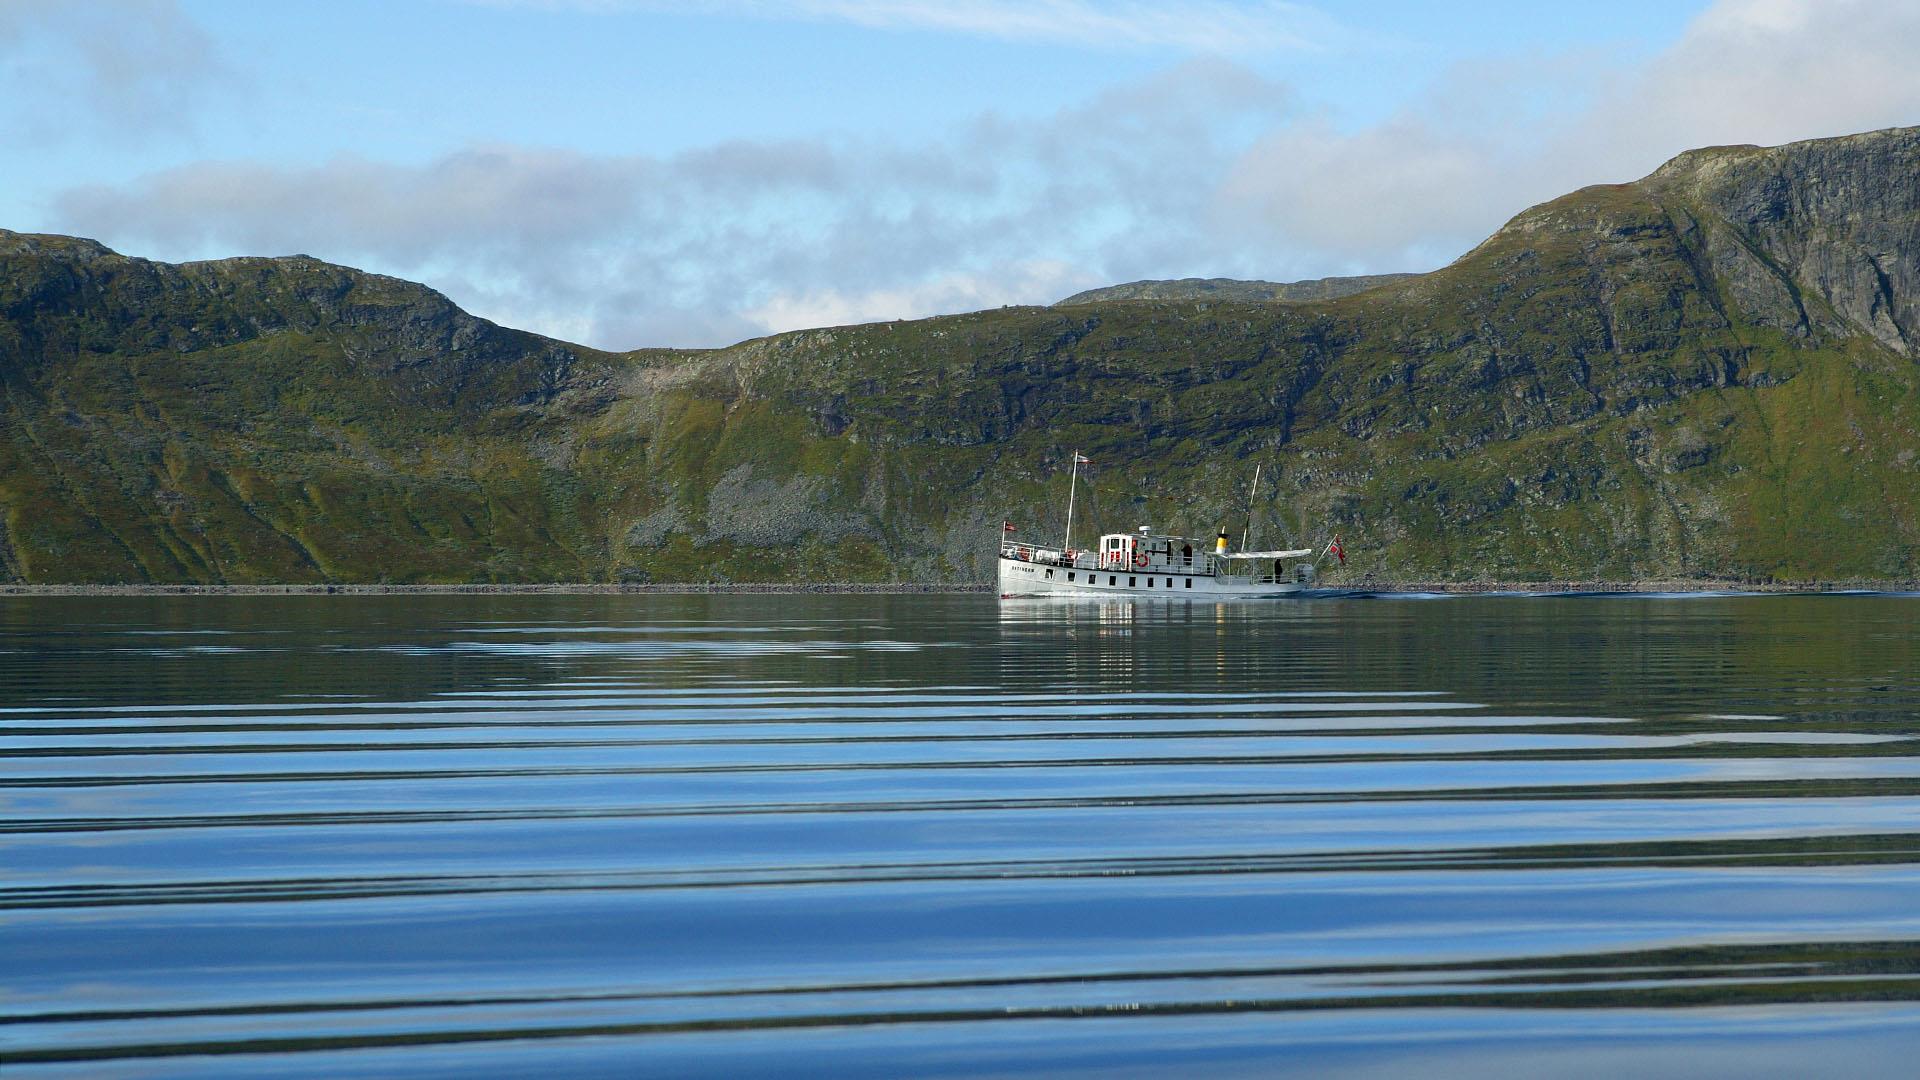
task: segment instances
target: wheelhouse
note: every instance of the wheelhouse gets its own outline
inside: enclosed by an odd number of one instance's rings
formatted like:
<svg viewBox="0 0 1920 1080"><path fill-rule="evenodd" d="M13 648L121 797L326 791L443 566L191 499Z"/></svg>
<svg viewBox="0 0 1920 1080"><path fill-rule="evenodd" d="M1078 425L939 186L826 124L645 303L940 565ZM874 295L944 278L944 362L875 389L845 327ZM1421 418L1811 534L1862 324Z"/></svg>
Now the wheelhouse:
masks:
<svg viewBox="0 0 1920 1080"><path fill-rule="evenodd" d="M1186 574L1211 575L1217 572L1213 557L1205 551L1205 542L1195 538L1170 535L1158 535L1143 527L1138 533L1110 533L1099 537L1099 567L1110 568L1168 571Z"/></svg>

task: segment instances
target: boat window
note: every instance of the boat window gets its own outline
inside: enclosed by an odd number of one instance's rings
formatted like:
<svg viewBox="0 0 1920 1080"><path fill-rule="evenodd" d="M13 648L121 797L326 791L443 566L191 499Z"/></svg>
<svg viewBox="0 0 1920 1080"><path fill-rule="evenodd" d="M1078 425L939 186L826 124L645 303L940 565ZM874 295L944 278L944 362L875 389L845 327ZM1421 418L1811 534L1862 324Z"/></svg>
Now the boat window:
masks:
<svg viewBox="0 0 1920 1080"><path fill-rule="evenodd" d="M1129 580L1129 587L1137 587L1137 578L1130 575Z"/></svg>
<svg viewBox="0 0 1920 1080"><path fill-rule="evenodd" d="M1117 584L1117 576L1111 575L1109 577L1109 585L1112 586Z"/></svg>
<svg viewBox="0 0 1920 1080"><path fill-rule="evenodd" d="M1074 582L1076 578L1075 572L1069 571L1066 579L1070 582Z"/></svg>
<svg viewBox="0 0 1920 1080"><path fill-rule="evenodd" d="M1185 581L1185 587L1189 589L1193 588L1193 582L1191 578L1187 578Z"/></svg>
<svg viewBox="0 0 1920 1080"><path fill-rule="evenodd" d="M1054 570L1049 568L1045 570L1044 577L1050 579L1054 577Z"/></svg>

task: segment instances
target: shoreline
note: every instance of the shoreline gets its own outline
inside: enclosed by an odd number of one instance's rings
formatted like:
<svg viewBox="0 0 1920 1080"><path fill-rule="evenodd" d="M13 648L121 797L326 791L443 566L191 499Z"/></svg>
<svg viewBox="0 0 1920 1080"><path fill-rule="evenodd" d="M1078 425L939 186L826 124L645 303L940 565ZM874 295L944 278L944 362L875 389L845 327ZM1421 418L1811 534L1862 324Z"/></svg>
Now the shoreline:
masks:
<svg viewBox="0 0 1920 1080"><path fill-rule="evenodd" d="M1352 591L1391 593L1439 593L1451 595L1502 594L1510 593L1584 595L1599 594L1712 594L1725 593L1797 595L1863 592L1878 593L1900 593L1920 591L1920 582L1907 580L1845 579L1798 582L1683 579L1657 579L1625 582L1560 580L1540 582L1474 581L1470 582L1396 582L1342 586Z"/></svg>
<svg viewBox="0 0 1920 1080"><path fill-rule="evenodd" d="M658 583L636 584L569 583L462 584L38 584L0 583L0 596L99 596L532 595L785 595L816 594L931 595L995 594L996 587L988 583L782 583ZM1678 593L1811 594L1857 592L1920 592L1920 581L1864 579L1796 582L1693 579L1657 579L1632 581L1382 581L1328 582L1319 592L1331 594L1440 594L1445 595L1532 594L1563 595Z"/></svg>
<svg viewBox="0 0 1920 1080"><path fill-rule="evenodd" d="M34 584L0 583L0 595L53 596L135 596L224 595L278 596L313 595L634 595L657 594L938 594L993 593L989 584L903 583L663 583L634 584L576 583L402 584L337 583L329 584Z"/></svg>

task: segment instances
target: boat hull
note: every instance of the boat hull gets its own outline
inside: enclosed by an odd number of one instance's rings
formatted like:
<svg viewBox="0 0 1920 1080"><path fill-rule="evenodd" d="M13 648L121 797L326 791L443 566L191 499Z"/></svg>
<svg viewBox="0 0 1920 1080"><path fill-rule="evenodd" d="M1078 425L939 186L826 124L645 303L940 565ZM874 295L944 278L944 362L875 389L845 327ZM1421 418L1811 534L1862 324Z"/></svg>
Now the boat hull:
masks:
<svg viewBox="0 0 1920 1080"><path fill-rule="evenodd" d="M1158 599L1205 599L1278 597L1302 592L1310 586L1302 582L1260 582L1241 577L1183 573L1179 567L1118 568L1098 569L1049 565L1000 556L997 561L999 591L1003 598L1056 596L1153 598Z"/></svg>

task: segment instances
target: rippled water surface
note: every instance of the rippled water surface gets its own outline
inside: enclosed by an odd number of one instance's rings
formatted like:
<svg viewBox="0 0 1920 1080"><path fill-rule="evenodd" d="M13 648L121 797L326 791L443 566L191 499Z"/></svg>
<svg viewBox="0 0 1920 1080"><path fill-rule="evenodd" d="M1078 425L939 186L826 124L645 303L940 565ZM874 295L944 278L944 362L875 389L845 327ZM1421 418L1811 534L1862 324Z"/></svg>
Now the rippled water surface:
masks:
<svg viewBox="0 0 1920 1080"><path fill-rule="evenodd" d="M6 1076L994 1075L1911 1075L1920 1032L1920 597L1321 599L1223 605L1002 602L983 596L458 597L0 598L0 1057Z"/></svg>

